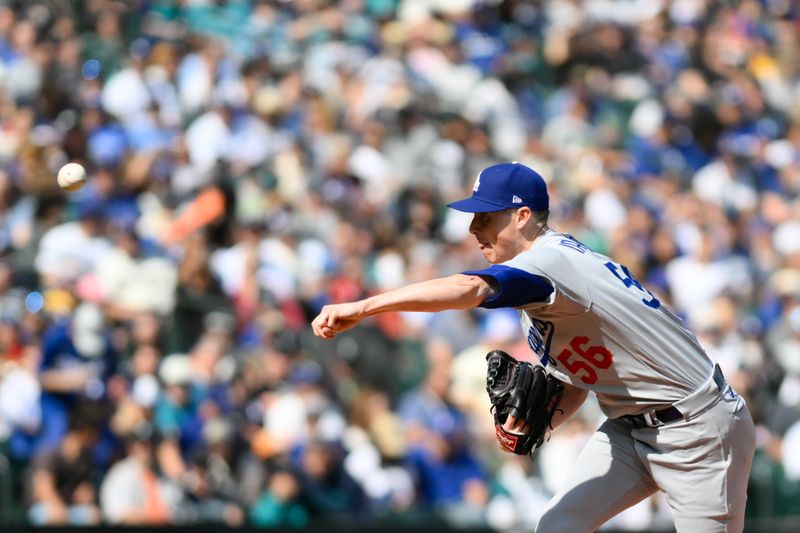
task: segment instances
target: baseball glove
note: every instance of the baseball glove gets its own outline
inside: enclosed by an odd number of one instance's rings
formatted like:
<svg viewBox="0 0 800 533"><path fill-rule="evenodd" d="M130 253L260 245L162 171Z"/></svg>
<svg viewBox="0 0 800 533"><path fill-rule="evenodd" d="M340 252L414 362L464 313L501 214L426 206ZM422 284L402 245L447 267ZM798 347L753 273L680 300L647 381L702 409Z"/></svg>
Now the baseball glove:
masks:
<svg viewBox="0 0 800 533"><path fill-rule="evenodd" d="M551 420L558 406L564 391L563 385L556 379L548 375L542 367L519 361L500 350L491 350L486 357L488 366L487 383L486 387L492 406L497 438L504 449L519 455L526 455L543 444L546 431L551 428ZM511 433L502 427L509 415L527 422L528 432L524 434Z"/></svg>

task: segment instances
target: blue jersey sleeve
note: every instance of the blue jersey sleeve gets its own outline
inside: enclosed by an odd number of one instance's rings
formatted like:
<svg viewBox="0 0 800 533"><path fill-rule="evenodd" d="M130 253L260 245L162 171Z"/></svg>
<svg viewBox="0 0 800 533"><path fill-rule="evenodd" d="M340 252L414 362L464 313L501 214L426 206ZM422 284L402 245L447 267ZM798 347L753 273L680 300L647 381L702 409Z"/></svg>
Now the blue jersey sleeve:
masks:
<svg viewBox="0 0 800 533"><path fill-rule="evenodd" d="M494 280L492 284L496 292L492 297L486 299L480 306L491 309L503 307L520 307L528 304L547 301L555 289L547 278L519 269L503 265L492 265L491 267L481 270L466 271L461 273L468 275L476 275Z"/></svg>

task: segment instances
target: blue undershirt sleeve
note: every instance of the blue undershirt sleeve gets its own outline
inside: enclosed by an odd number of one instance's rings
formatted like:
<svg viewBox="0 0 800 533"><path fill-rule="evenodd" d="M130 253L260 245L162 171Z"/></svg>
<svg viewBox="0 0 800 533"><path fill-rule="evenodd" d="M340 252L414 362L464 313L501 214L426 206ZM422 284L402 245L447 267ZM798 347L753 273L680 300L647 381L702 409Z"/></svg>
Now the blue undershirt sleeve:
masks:
<svg viewBox="0 0 800 533"><path fill-rule="evenodd" d="M520 307L533 303L546 302L554 291L554 287L547 278L516 268L503 265L493 265L488 268L481 270L476 270L461 272L466 275L478 275L487 279L495 290L495 294L483 301L480 307L491 309L506 307Z"/></svg>

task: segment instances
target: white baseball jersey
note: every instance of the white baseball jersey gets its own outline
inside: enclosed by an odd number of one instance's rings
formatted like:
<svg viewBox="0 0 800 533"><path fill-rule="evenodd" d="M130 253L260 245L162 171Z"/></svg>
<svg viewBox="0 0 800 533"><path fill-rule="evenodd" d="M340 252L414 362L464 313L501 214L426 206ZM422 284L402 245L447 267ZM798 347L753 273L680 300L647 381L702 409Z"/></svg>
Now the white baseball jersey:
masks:
<svg viewBox="0 0 800 533"><path fill-rule="evenodd" d="M626 267L601 254L592 251L570 236L551 230L539 237L529 250L502 264L472 273L494 278L497 294L483 303L485 307L511 306L518 309L524 333L532 350L548 371L559 379L578 387L594 391L605 414L610 418L639 413L647 409L671 404L688 396L709 380L714 366L694 336L671 311L633 277Z"/></svg>

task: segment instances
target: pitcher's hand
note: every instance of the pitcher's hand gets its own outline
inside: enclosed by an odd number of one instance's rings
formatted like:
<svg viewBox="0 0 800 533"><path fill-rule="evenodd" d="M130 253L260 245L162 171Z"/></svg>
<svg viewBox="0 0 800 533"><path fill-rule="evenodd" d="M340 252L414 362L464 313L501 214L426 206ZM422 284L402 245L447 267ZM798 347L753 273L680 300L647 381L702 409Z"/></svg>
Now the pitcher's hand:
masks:
<svg viewBox="0 0 800 533"><path fill-rule="evenodd" d="M364 318L363 309L363 304L360 302L351 302L324 306L317 317L312 322L312 327L314 334L321 338L328 339L333 338L337 334L352 328L357 325L360 320Z"/></svg>

